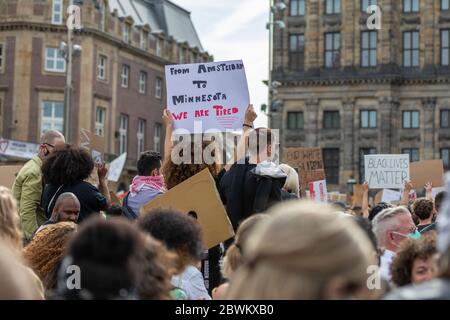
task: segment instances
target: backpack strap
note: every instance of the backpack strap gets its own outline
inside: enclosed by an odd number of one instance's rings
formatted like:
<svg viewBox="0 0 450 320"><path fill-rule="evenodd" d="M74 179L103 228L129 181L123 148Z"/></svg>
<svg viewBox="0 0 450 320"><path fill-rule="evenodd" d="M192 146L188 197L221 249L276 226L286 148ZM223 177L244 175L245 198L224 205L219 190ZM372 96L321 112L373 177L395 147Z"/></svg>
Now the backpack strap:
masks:
<svg viewBox="0 0 450 320"><path fill-rule="evenodd" d="M137 214L136 214L128 204L128 200L130 193L128 193L123 200L122 209L123 216L127 218L127 219L134 220L138 218Z"/></svg>

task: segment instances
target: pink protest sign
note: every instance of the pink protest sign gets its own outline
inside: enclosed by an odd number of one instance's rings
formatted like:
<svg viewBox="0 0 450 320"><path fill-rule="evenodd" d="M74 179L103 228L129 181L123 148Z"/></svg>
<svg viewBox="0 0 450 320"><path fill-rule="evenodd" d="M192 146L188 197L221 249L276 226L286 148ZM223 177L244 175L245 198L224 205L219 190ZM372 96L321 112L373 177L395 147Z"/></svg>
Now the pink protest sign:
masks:
<svg viewBox="0 0 450 320"><path fill-rule="evenodd" d="M167 96L167 106L173 117L175 129L184 129L192 133L200 133L212 129L222 132L241 129L244 119L245 111L250 101L246 76L243 62L241 60L193 64L177 65L169 65L165 67Z"/></svg>

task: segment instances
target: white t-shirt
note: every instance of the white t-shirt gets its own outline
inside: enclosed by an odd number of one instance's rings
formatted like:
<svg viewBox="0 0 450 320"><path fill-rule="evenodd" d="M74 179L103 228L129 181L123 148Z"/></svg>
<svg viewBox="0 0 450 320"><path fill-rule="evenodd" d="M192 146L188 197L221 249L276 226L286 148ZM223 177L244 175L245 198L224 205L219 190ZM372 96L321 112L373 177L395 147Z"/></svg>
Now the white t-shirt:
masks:
<svg viewBox="0 0 450 320"><path fill-rule="evenodd" d="M187 295L187 300L212 300L206 289L203 278L202 273L194 266L190 265L185 269L181 275L177 275L172 277L171 282L172 285L185 291Z"/></svg>
<svg viewBox="0 0 450 320"><path fill-rule="evenodd" d="M380 259L380 274L381 278L385 280L391 284L391 277L390 266L396 254L395 252L385 249L384 253L383 254Z"/></svg>

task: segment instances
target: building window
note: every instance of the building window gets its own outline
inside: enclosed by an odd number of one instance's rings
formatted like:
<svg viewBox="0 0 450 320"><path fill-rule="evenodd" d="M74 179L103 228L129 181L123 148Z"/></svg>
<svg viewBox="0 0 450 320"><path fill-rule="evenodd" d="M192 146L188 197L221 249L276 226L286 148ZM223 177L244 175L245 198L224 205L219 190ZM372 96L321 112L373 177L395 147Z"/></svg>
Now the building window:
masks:
<svg viewBox="0 0 450 320"><path fill-rule="evenodd" d="M360 120L361 128L376 128L377 126L377 111L373 110L362 110L360 113L361 118Z"/></svg>
<svg viewBox="0 0 450 320"><path fill-rule="evenodd" d="M403 0L403 12L406 13L419 12L420 8L420 0Z"/></svg>
<svg viewBox="0 0 450 320"><path fill-rule="evenodd" d="M363 12L367 12L368 7L372 6L373 5L377 5L377 0L361 0L361 11Z"/></svg>
<svg viewBox="0 0 450 320"><path fill-rule="evenodd" d="M184 48L180 46L179 49L179 64L184 64L185 62L185 48Z"/></svg>
<svg viewBox="0 0 450 320"><path fill-rule="evenodd" d="M442 11L446 11L450 10L450 0L441 0L441 9Z"/></svg>
<svg viewBox="0 0 450 320"><path fill-rule="evenodd" d="M359 157L359 175L360 181L358 182L362 183L366 180L365 177L365 167L364 156L366 155L377 154L377 149L373 148L360 148Z"/></svg>
<svg viewBox="0 0 450 320"><path fill-rule="evenodd" d="M323 124L323 128L326 129L339 129L340 127L340 116L339 111L324 111Z"/></svg>
<svg viewBox="0 0 450 320"><path fill-rule="evenodd" d="M95 134L99 136L104 136L104 131L106 115L106 109L102 107L97 107L96 110L95 129Z"/></svg>
<svg viewBox="0 0 450 320"><path fill-rule="evenodd" d="M64 127L64 102L47 101L42 102L41 121L41 134L49 130L56 130L63 133Z"/></svg>
<svg viewBox="0 0 450 320"><path fill-rule="evenodd" d="M334 33L326 33L325 36L325 66L328 68L336 68L340 66L340 35L339 31Z"/></svg>
<svg viewBox="0 0 450 320"><path fill-rule="evenodd" d="M0 70L4 69L3 68L4 60L4 51L3 44L0 43Z"/></svg>
<svg viewBox="0 0 450 320"><path fill-rule="evenodd" d="M163 56L162 55L162 40L158 38L156 38L156 55L159 57Z"/></svg>
<svg viewBox="0 0 450 320"><path fill-rule="evenodd" d="M156 78L155 89L155 97L159 99L161 99L162 95L162 79L158 77Z"/></svg>
<svg viewBox="0 0 450 320"><path fill-rule="evenodd" d="M326 14L339 14L341 10L341 1L339 0L326 0Z"/></svg>
<svg viewBox="0 0 450 320"><path fill-rule="evenodd" d="M450 148L444 148L440 150L441 158L443 161L444 166L444 170L446 171L450 170Z"/></svg>
<svg viewBox="0 0 450 320"><path fill-rule="evenodd" d="M335 148L326 148L324 149L323 150L323 158L326 176L327 185L328 184L339 184L339 149Z"/></svg>
<svg viewBox="0 0 450 320"><path fill-rule="evenodd" d="M375 67L377 64L377 31L366 31L361 33L361 67Z"/></svg>
<svg viewBox="0 0 450 320"><path fill-rule="evenodd" d="M447 30L441 30L441 62L442 66L449 66L450 64L450 29L445 29Z"/></svg>
<svg viewBox="0 0 450 320"><path fill-rule="evenodd" d="M304 35L302 34L291 34L290 37L290 44L289 55L290 69L293 70L302 70L304 67Z"/></svg>
<svg viewBox="0 0 450 320"><path fill-rule="evenodd" d="M103 55L99 55L98 57L97 74L97 78L101 80L106 80L106 71L107 61L107 57Z"/></svg>
<svg viewBox="0 0 450 320"><path fill-rule="evenodd" d="M58 48L46 48L45 51L45 69L46 71L55 72L65 72L66 66L66 62L64 58L61 54Z"/></svg>
<svg viewBox="0 0 450 320"><path fill-rule="evenodd" d="M139 77L139 93L144 94L146 93L147 87L147 73L143 71L141 71Z"/></svg>
<svg viewBox="0 0 450 320"><path fill-rule="evenodd" d="M129 84L129 80L130 68L128 65L122 65L121 80L121 86L124 88L128 88Z"/></svg>
<svg viewBox="0 0 450 320"><path fill-rule="evenodd" d="M148 50L147 49L148 33L143 30L141 30L140 33L140 49L144 50Z"/></svg>
<svg viewBox="0 0 450 320"><path fill-rule="evenodd" d="M107 11L106 4L103 2L101 2L100 7L100 16L101 14L100 21L100 29L103 33L106 29L106 19Z"/></svg>
<svg viewBox="0 0 450 320"><path fill-rule="evenodd" d="M420 115L419 111L404 111L403 114L403 128L408 129L415 128L419 128L420 124Z"/></svg>
<svg viewBox="0 0 450 320"><path fill-rule="evenodd" d="M450 128L450 110L448 109L444 110L441 110L440 113L440 128Z"/></svg>
<svg viewBox="0 0 450 320"><path fill-rule="evenodd" d="M419 31L408 31L403 33L403 65L406 67L418 67L420 63L420 59L419 36Z"/></svg>
<svg viewBox="0 0 450 320"><path fill-rule="evenodd" d="M155 151L160 153L161 151L161 139L162 125L159 123L155 123L154 130L154 149Z"/></svg>
<svg viewBox="0 0 450 320"><path fill-rule="evenodd" d="M138 122L137 140L138 142L138 159L140 155L140 154L145 151L145 137L146 121L143 119L139 119Z"/></svg>
<svg viewBox="0 0 450 320"><path fill-rule="evenodd" d="M52 24L58 24L58 25L62 24L63 20L63 0L53 0L52 9Z"/></svg>
<svg viewBox="0 0 450 320"><path fill-rule="evenodd" d="M405 148L403 149L402 150L402 154L409 154L410 158L410 162L416 162L420 160L419 151L419 149L417 148Z"/></svg>
<svg viewBox="0 0 450 320"><path fill-rule="evenodd" d="M122 38L123 42L128 43L130 43L130 39L131 27L128 23L124 22L123 27L123 31Z"/></svg>
<svg viewBox="0 0 450 320"><path fill-rule="evenodd" d="M305 0L291 0L290 3L290 15L293 16L304 16L305 14Z"/></svg>
<svg viewBox="0 0 450 320"><path fill-rule="evenodd" d="M290 129L303 129L304 127L304 113L302 112L288 112L287 115L287 128Z"/></svg>
<svg viewBox="0 0 450 320"><path fill-rule="evenodd" d="M129 116L121 114L120 117L119 137L119 153L122 154L128 151L128 117Z"/></svg>

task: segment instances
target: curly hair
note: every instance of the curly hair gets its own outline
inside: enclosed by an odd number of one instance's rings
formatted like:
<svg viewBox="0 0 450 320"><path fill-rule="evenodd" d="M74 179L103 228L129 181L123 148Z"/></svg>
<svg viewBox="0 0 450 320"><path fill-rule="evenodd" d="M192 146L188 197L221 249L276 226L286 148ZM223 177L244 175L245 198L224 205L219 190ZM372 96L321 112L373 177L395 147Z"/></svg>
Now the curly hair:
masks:
<svg viewBox="0 0 450 320"><path fill-rule="evenodd" d="M13 196L11 191L5 187L0 186L0 238L10 242L16 249L21 250L22 248L22 235L18 227L18 218L16 201Z"/></svg>
<svg viewBox="0 0 450 320"><path fill-rule="evenodd" d="M57 274L58 268L64 256L69 241L77 229L77 225L72 222L61 222L55 224L49 225L36 234L30 243L23 249L23 255L25 259L41 280L47 293L56 287Z"/></svg>
<svg viewBox="0 0 450 320"><path fill-rule="evenodd" d="M434 206L433 201L430 200L425 198L419 198L413 203L412 208L413 214L415 214L419 219L424 220L429 219L431 216L433 212Z"/></svg>
<svg viewBox="0 0 450 320"><path fill-rule="evenodd" d="M395 257L390 266L390 269L392 277L392 281L398 286L404 286L412 283L412 270L413 264L416 259L427 259L437 253L436 242L436 236L434 232L421 237L419 240L409 239L402 241Z"/></svg>
<svg viewBox="0 0 450 320"><path fill-rule="evenodd" d="M148 212L143 212L137 223L141 229L166 245L166 247L179 255L179 264L177 268L180 272L188 265L202 259L203 245L202 238L202 234L200 226L195 219L186 214L176 211L168 209L155 209Z"/></svg>
<svg viewBox="0 0 450 320"><path fill-rule="evenodd" d="M42 171L45 183L57 185L73 185L86 179L89 177L94 168L94 162L92 157L86 149L77 147L67 144L56 148L54 152L49 155L45 160L42 166Z"/></svg>
<svg viewBox="0 0 450 320"><path fill-rule="evenodd" d="M146 300L166 300L170 298L171 283L170 282L171 276L177 273L176 266L176 259L175 255L170 253L162 243L147 235L145 248L143 251L142 263L140 263L142 270L140 273L140 280L137 286L137 292L139 299Z"/></svg>
<svg viewBox="0 0 450 320"><path fill-rule="evenodd" d="M172 188L193 176L200 172L206 168L208 168L212 176L215 178L218 176L220 169L219 165L217 163L211 164L206 164L204 161L200 164L196 164L194 160L195 158L195 147L193 142L191 145L191 156L188 163L177 164L173 163L170 157L167 158L163 165L162 169L162 173L164 176L166 186L168 190ZM212 143L212 142L203 141L202 146L202 151ZM179 155L183 158L183 150L181 150ZM211 155L215 156L214 151Z"/></svg>

